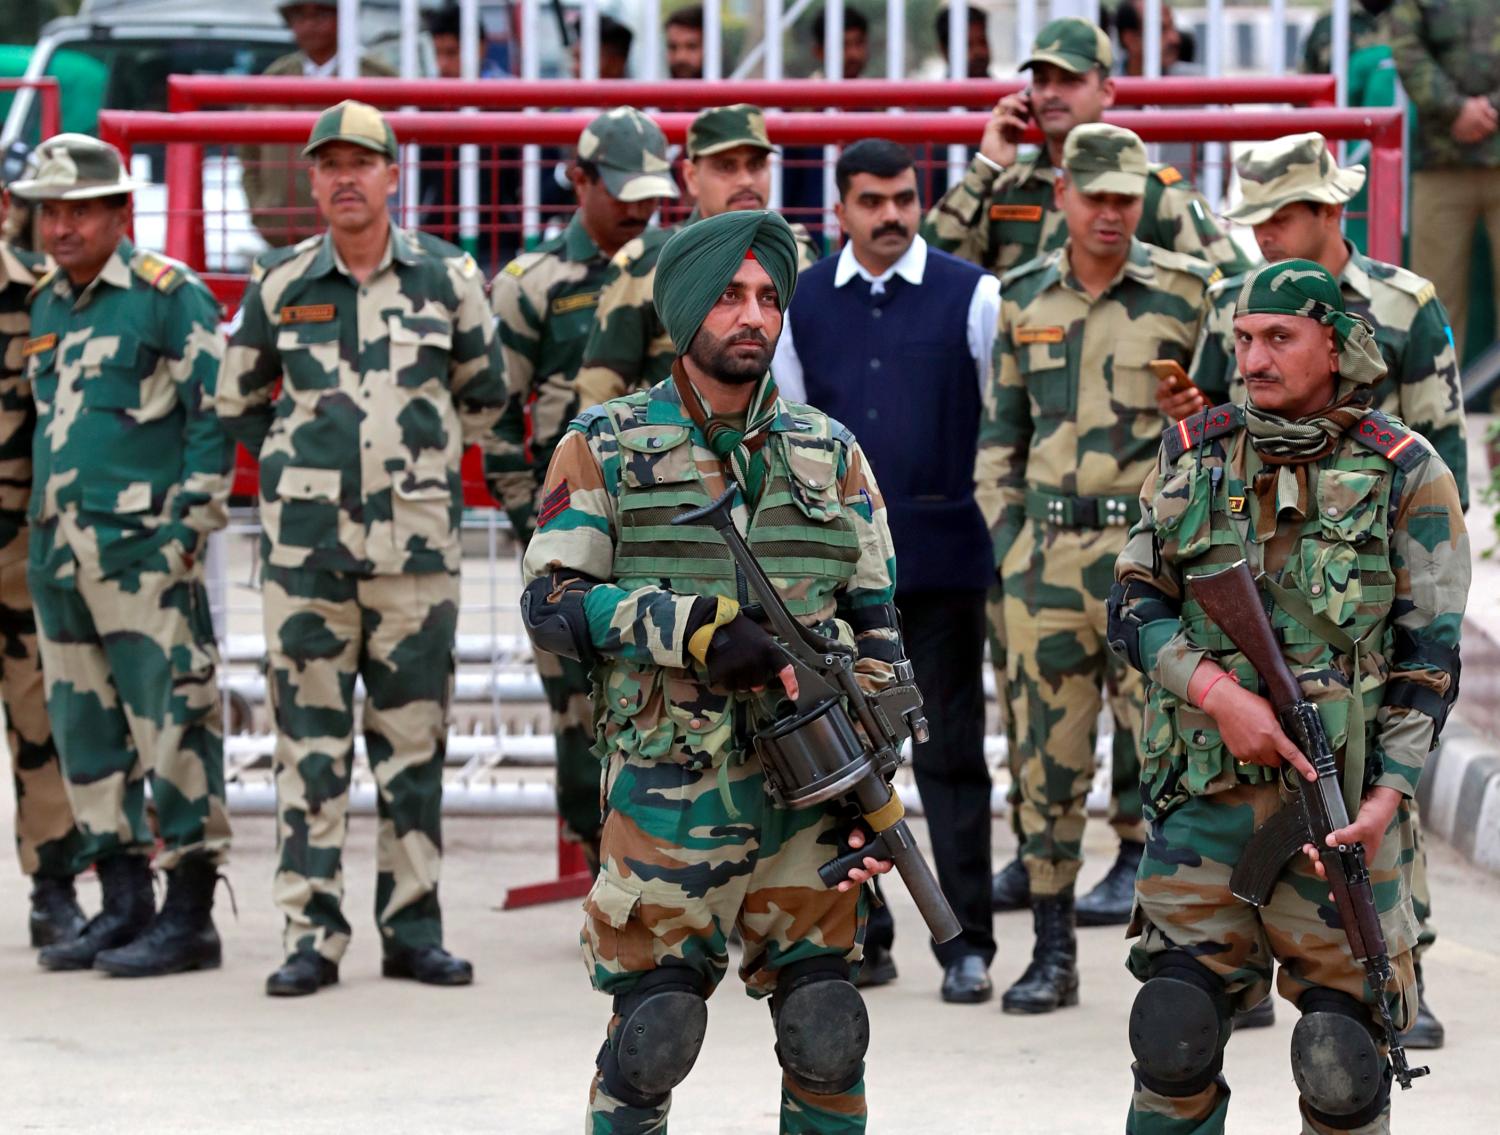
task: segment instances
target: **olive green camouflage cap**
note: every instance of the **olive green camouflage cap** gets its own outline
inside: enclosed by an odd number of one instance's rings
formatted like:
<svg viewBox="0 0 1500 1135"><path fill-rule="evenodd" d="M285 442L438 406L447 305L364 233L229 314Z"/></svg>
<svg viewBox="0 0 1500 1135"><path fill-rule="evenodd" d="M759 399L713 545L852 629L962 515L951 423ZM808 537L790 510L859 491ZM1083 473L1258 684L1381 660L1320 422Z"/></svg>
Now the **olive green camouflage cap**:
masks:
<svg viewBox="0 0 1500 1135"><path fill-rule="evenodd" d="M1243 152L1235 162L1243 197L1240 203L1226 213L1228 219L1248 225L1258 225L1269 219L1283 206L1296 202L1339 204L1349 201L1365 183L1367 173L1362 165L1339 168L1322 134L1311 132L1287 136L1253 146Z"/></svg>
<svg viewBox="0 0 1500 1135"><path fill-rule="evenodd" d="M1135 133L1122 127L1104 123L1090 123L1077 126L1068 134L1061 163L1075 186L1084 193L1116 193L1140 197L1145 195L1149 166L1145 145Z"/></svg>
<svg viewBox="0 0 1500 1135"><path fill-rule="evenodd" d="M398 158L398 148L393 130L380 112L370 105L353 100L346 100L320 113L303 151L303 156L312 156L317 149L331 142L345 142L383 154L394 163Z"/></svg>
<svg viewBox="0 0 1500 1135"><path fill-rule="evenodd" d="M757 106L742 103L703 110L694 118L688 129L686 152L690 159L719 153L741 146L752 146L769 152L775 150L768 137L763 110Z"/></svg>
<svg viewBox="0 0 1500 1135"><path fill-rule="evenodd" d="M1066 17L1052 20L1041 29L1036 38L1031 55L1019 65L1019 70L1025 70L1041 63L1051 64L1073 73L1082 74L1097 66L1107 74L1113 67L1113 51L1107 34L1094 23L1079 17Z"/></svg>
<svg viewBox="0 0 1500 1135"><path fill-rule="evenodd" d="M1339 351L1341 377L1362 385L1375 383L1384 376L1387 369L1370 324L1358 314L1347 311L1341 289L1327 269L1314 261L1294 259L1264 265L1249 274L1236 300L1235 317L1265 314L1308 318L1333 328Z"/></svg>
<svg viewBox="0 0 1500 1135"><path fill-rule="evenodd" d="M119 151L111 145L91 136L75 133L62 133L42 142L32 156L35 172L30 176L15 182L9 187L12 193L26 200L78 200L128 194L146 184L128 177Z"/></svg>
<svg viewBox="0 0 1500 1135"><path fill-rule="evenodd" d="M577 148L578 159L594 164L611 196L622 202L634 202L656 198L679 196L666 153L666 140L660 128L648 117L633 107L618 107L597 116L580 135Z"/></svg>

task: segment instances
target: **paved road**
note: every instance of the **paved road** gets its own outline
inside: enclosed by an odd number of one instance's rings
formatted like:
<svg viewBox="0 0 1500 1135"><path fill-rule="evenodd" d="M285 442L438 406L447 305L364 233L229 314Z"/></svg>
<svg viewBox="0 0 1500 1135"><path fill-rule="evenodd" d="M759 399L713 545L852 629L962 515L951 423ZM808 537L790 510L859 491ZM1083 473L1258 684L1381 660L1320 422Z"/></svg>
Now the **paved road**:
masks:
<svg viewBox="0 0 1500 1135"><path fill-rule="evenodd" d="M470 990L433 990L380 979L372 927L373 820L356 820L347 870L356 935L338 987L301 1002L273 1002L261 995L261 981L278 959L277 923L268 900L275 830L268 819L243 821L232 876L241 910L237 922L221 889L219 925L226 938L227 966L216 973L145 982L42 973L24 943L24 881L12 871L0 871L0 1132L271 1132L574 1133L608 1009L589 989L575 946L579 915L573 903L507 914L494 909L506 885L547 877L551 825L539 820L450 821L444 892L451 946L475 960L480 982ZM870 995L874 1034L869 1080L873 1133L1087 1133L1120 1131L1130 1084L1123 1025L1135 987L1120 966L1124 943L1114 929L1082 934L1082 1006L1038 1021L1003 1016L996 1005L951 1008L937 1001L937 971L918 935L916 913L899 886L892 888L899 926L900 981ZM1500 1014L1500 887L1438 845L1432 863L1442 936L1429 966L1429 989L1448 1026L1451 1045L1432 1060L1435 1074L1398 1102L1398 1132L1491 1135L1500 1128L1494 1023ZM677 1093L672 1130L679 1135L763 1135L774 1131L778 1083L767 1010L742 995L731 978L712 1001L708 1042L694 1075ZM1294 1091L1287 1065L1290 1013L1274 1029L1235 1038L1226 1065L1236 1092L1229 1129L1238 1134L1296 1130ZM1024 915L1000 916L997 984L1019 976L1030 941ZM1090 835L1086 884L1102 873L1111 849L1102 823ZM8 778L0 778L0 817L10 814ZM86 907L97 907L97 886L83 888ZM1010 836L997 826L996 847L1008 853Z"/></svg>

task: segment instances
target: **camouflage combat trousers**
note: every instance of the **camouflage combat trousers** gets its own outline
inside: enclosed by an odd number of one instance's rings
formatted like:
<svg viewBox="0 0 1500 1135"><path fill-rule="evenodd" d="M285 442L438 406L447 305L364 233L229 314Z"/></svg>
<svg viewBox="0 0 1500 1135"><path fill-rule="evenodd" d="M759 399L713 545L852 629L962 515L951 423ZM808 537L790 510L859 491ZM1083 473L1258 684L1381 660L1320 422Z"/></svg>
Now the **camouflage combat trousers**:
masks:
<svg viewBox="0 0 1500 1135"><path fill-rule="evenodd" d="M201 565L179 572L167 570L165 557L158 556L141 567L108 579L30 577L47 688L46 701L74 815L84 837L81 864L122 852L150 856L154 842L145 807L147 778L163 848L155 864L170 871L186 855L205 855L222 864L230 844L230 824L225 804L221 699L216 681L218 655Z"/></svg>
<svg viewBox="0 0 1500 1135"><path fill-rule="evenodd" d="M1353 959L1324 884L1304 857L1297 855L1282 875L1269 903L1259 910L1233 897L1228 887L1231 871L1251 833L1281 806L1278 784L1242 785L1210 796L1195 797L1153 821L1137 883L1137 915L1130 931L1141 935L1130 951L1128 966L1139 980L1147 979L1151 957L1170 949L1185 950L1223 980L1236 1010L1252 1008L1269 993L1273 959L1278 963L1277 992L1295 1005L1309 987L1333 988L1373 1005L1375 996ZM1416 939L1410 896L1410 878L1415 851L1409 803L1402 803L1369 869L1395 976L1387 997L1398 1030L1416 1014L1416 991L1412 949ZM1230 1092L1222 1076L1200 1094L1171 1100L1137 1084L1127 1125L1128 1135L1218 1135L1223 1132ZM1383 1116L1354 1130L1354 1135L1385 1135L1389 1130L1389 1106ZM1303 1135L1328 1135L1335 1130L1302 1116Z"/></svg>
<svg viewBox="0 0 1500 1135"><path fill-rule="evenodd" d="M366 692L362 721L367 754L378 792L376 919L387 952L442 943L438 885L441 857L441 806L459 591L457 574L440 573L369 576L266 566L263 599L269 670L268 686L277 732L275 755L279 858L272 896L285 917L284 946L287 953L310 949L337 963L347 948L351 928L340 907L344 891L341 860L348 824L348 796L354 753L354 700L356 679L363 679Z"/></svg>
<svg viewBox="0 0 1500 1135"><path fill-rule="evenodd" d="M0 693L4 701L7 739L11 755L16 800L15 835L20 868L24 874L67 878L88 865L81 858L84 838L75 826L59 757L55 747L45 701L45 684L37 640L36 623L26 577L24 530L19 559L0 565Z"/></svg>
<svg viewBox="0 0 1500 1135"><path fill-rule="evenodd" d="M1106 699L1113 715L1117 742L1112 779L1115 789L1110 820L1123 839L1140 839L1139 769L1136 742L1142 711L1144 686L1141 676L1115 657L1106 647L1106 601L1117 556L1124 545L1126 529L1072 530L1028 522L1005 557L1003 615L1008 651L1008 694L1018 748L1022 850L1034 895L1048 897L1071 889L1081 866L1086 799L1094 774L1098 716Z"/></svg>
<svg viewBox="0 0 1500 1135"><path fill-rule="evenodd" d="M564 826L564 837L583 844L591 861L596 860L602 818L600 804L600 762L593 752L591 695L593 684L589 669L579 662L537 649L535 660L550 710L556 747L556 795L558 812Z"/></svg>
<svg viewBox="0 0 1500 1135"><path fill-rule="evenodd" d="M643 759L616 754L606 769L607 815L602 833L602 869L585 903L584 954L594 988L610 995L628 994L642 974L665 964L691 967L711 993L726 973L728 934L737 926L744 946L740 974L751 996L764 998L774 991L780 966L830 954L855 963L860 959L866 913L862 890L842 893L822 886L815 869L838 852L838 822L821 808L785 811L768 800L758 757L728 767L721 775L712 769L692 770L677 761ZM851 1135L865 1130L864 1080L840 1095L813 1095L783 1075L779 1130L785 1135ZM657 1108L634 1108L608 1095L596 1074L591 1090L586 1135L666 1135L670 1097ZM619 1022L615 1016L608 1027L611 1040Z"/></svg>

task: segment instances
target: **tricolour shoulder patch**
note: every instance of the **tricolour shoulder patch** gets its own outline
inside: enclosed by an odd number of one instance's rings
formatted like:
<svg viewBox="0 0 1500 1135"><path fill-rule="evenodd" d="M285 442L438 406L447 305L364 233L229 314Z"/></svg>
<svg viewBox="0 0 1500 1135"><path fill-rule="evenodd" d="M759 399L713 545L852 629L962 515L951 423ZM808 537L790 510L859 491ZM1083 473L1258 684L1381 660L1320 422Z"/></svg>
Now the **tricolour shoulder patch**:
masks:
<svg viewBox="0 0 1500 1135"><path fill-rule="evenodd" d="M1427 460L1429 453L1415 432L1394 421L1380 411L1371 410L1350 429L1350 434L1356 441L1391 461L1400 468L1408 471L1417 467Z"/></svg>
<svg viewBox="0 0 1500 1135"><path fill-rule="evenodd" d="M1229 434L1243 425L1243 412L1240 407L1230 404L1222 404L1190 416L1165 430L1163 434L1163 443L1169 462L1174 462L1186 452L1216 438Z"/></svg>

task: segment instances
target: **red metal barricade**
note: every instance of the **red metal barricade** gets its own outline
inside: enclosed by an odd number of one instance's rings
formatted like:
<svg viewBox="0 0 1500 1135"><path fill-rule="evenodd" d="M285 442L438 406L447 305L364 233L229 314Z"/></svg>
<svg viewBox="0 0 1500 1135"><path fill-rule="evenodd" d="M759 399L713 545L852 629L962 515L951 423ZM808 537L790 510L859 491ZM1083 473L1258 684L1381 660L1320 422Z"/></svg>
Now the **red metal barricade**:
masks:
<svg viewBox="0 0 1500 1135"><path fill-rule="evenodd" d="M61 89L57 77L46 76L33 78L0 78L0 91L35 90L40 103L39 119L40 135L44 139L61 132Z"/></svg>

